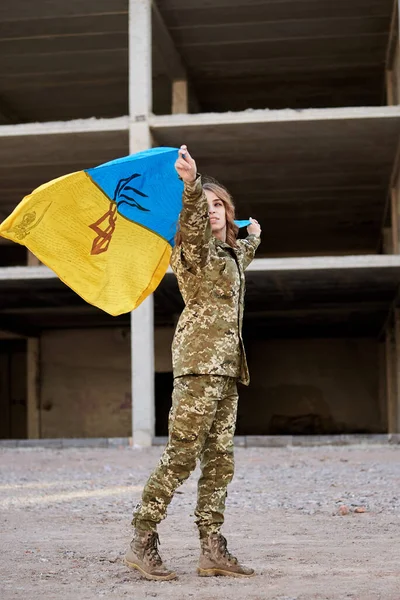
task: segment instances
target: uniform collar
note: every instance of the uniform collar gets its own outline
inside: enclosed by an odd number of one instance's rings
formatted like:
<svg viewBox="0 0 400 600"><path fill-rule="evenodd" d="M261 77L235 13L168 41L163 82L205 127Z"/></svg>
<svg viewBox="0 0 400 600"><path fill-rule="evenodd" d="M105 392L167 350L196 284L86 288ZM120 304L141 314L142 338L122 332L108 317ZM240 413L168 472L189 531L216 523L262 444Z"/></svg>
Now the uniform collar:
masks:
<svg viewBox="0 0 400 600"><path fill-rule="evenodd" d="M232 249L226 242L223 242L214 236L214 241L215 245L225 248Z"/></svg>
<svg viewBox="0 0 400 600"><path fill-rule="evenodd" d="M240 248L233 248L228 244L225 242L223 242L217 238L213 236L214 245L217 247L223 248L225 250L231 253L233 253L236 257Z"/></svg>

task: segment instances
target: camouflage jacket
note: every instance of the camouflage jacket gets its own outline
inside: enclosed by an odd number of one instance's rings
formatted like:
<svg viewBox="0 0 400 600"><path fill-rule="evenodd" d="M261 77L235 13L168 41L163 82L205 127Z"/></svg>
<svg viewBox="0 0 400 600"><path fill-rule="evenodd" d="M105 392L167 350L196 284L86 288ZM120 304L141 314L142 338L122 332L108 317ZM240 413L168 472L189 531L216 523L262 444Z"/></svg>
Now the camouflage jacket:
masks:
<svg viewBox="0 0 400 600"><path fill-rule="evenodd" d="M193 184L185 184L182 209L179 222L182 239L182 244L174 248L171 259L171 266L176 276L185 305L176 327L172 348L173 369L174 377L190 374L204 374L236 377L247 386L249 382L249 375L242 338L242 331L245 285L244 271L253 259L260 240L256 235L249 235L245 240L237 240L238 247L234 249L214 237L209 221L207 201L199 176Z"/></svg>

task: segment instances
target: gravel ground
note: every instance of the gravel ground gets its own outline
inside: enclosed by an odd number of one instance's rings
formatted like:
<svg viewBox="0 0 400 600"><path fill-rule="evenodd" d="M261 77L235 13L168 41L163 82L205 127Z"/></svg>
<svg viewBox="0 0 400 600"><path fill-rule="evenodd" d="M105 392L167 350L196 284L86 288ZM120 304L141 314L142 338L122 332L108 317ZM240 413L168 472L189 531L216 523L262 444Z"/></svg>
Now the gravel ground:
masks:
<svg viewBox="0 0 400 600"><path fill-rule="evenodd" d="M258 575L252 579L198 578L195 572L198 555L198 541L193 519L198 471L178 491L171 505L168 518L160 525L161 551L164 561L179 573L178 580L167 582L147 582L123 565L123 556L131 535L130 517L149 472L155 464L162 449L4 449L0 450L0 496L1 528L0 599L83 599L128 597L138 600L157 597L161 600L206 599L312 600L317 599L400 600L400 447L371 446L367 447L270 448L236 449L236 476L230 487L224 531L231 549L244 563L255 567Z"/></svg>

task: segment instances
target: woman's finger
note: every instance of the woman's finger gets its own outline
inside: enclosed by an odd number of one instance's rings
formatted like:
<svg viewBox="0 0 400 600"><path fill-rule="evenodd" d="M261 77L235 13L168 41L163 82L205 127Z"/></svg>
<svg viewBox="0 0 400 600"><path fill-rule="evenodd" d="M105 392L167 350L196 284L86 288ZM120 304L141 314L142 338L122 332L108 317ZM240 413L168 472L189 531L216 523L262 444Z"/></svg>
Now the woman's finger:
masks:
<svg viewBox="0 0 400 600"><path fill-rule="evenodd" d="M180 157L184 160L190 164L194 164L194 160L191 156L188 150L186 145L182 145L179 149L178 152Z"/></svg>
<svg viewBox="0 0 400 600"><path fill-rule="evenodd" d="M189 164L183 160L179 159L178 159L175 164L175 167L178 168L186 170L188 170L191 168Z"/></svg>

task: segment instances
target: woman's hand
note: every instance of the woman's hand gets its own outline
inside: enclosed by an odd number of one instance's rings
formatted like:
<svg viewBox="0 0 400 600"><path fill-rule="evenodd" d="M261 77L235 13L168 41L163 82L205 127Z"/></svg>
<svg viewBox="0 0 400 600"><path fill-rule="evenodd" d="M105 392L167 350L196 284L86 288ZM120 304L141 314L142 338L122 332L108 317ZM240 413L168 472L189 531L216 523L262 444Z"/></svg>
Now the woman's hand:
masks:
<svg viewBox="0 0 400 600"><path fill-rule="evenodd" d="M261 233L261 228L257 220L254 219L250 217L251 225L248 226L247 229L248 234L250 235L252 234L257 236L260 237Z"/></svg>
<svg viewBox="0 0 400 600"><path fill-rule="evenodd" d="M194 160L189 153L186 145L182 145L178 152L178 158L175 163L175 168L178 174L182 179L186 183L192 183L195 181L197 174L197 169L196 164Z"/></svg>

